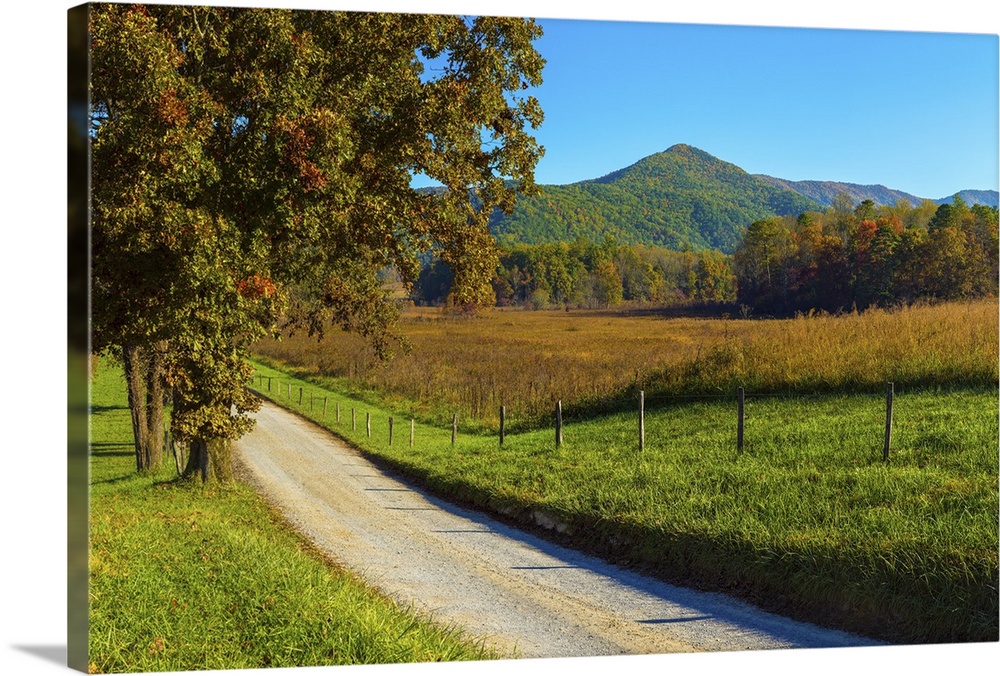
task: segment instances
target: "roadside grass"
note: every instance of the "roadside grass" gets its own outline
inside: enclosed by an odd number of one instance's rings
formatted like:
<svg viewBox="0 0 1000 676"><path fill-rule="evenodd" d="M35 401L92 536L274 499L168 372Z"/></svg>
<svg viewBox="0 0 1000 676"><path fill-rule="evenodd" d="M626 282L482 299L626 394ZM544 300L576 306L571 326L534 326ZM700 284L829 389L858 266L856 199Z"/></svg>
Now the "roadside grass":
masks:
<svg viewBox="0 0 1000 676"><path fill-rule="evenodd" d="M322 378L301 379L256 361L256 389L279 404L321 424L363 450L443 496L490 511L521 525L547 527L554 538L680 584L736 593L767 609L898 643L993 641L998 640L998 394L995 385L949 389L897 387L890 463L882 462L885 404L883 391L792 397L747 397L745 450L736 450L736 407L733 398L648 397L645 450L638 452L636 412L620 412L600 416L566 415L563 446L556 448L552 427L509 434L501 448L494 427L483 421L467 421L451 445L451 429L418 417L420 406L396 396L388 406L319 386ZM394 416L393 445L388 444L388 416ZM410 422L414 417L414 446L409 446Z"/></svg>
<svg viewBox="0 0 1000 676"><path fill-rule="evenodd" d="M133 672L494 659L498 656L454 627L441 626L375 592L306 544L245 484L209 488L177 479L170 459L160 472L136 474L124 381L119 370L102 363L92 384L89 577L89 660L91 673Z"/></svg>

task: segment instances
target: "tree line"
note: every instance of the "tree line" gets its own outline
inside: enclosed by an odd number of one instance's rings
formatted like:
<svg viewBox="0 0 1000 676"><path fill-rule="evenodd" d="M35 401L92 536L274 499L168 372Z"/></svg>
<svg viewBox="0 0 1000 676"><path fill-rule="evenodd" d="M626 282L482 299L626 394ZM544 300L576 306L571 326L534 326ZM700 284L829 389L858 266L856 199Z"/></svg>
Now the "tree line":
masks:
<svg viewBox="0 0 1000 676"><path fill-rule="evenodd" d="M727 302L735 299L736 287L730 257L712 249L695 252L640 245L618 245L609 237L599 244L582 237L570 242L501 246L498 265L491 280L496 306L519 306L537 309L557 306L581 308L605 308L632 301L666 304L683 304L693 302ZM415 285L412 298L420 305L455 305L450 290L452 273L447 263L434 258L424 267Z"/></svg>
<svg viewBox="0 0 1000 676"><path fill-rule="evenodd" d="M828 210L756 220L747 227L732 256L713 250L679 251L653 246L616 244L609 236L598 244L582 236L571 242L503 245L491 283L497 306L601 308L631 301L674 305L710 303L738 304L745 315L786 316L815 309L830 312L914 302L920 299L948 300L998 295L998 208L968 204L957 194L951 203L938 205L928 200L914 206L906 201L879 206L869 199L855 205L847 194L840 194ZM419 304L438 305L456 304L450 293L452 273L446 262L429 258L416 281L412 298Z"/></svg>
<svg viewBox="0 0 1000 676"><path fill-rule="evenodd" d="M732 259L737 281L737 301L756 314L782 316L814 309L832 312L914 302L921 299L950 300L998 295L998 209L983 205L970 206L957 194L951 203L938 206L928 200L914 207L904 200L892 206L877 206L869 199L855 205L843 195L825 213L808 212L796 217L777 217L753 222L748 228Z"/></svg>

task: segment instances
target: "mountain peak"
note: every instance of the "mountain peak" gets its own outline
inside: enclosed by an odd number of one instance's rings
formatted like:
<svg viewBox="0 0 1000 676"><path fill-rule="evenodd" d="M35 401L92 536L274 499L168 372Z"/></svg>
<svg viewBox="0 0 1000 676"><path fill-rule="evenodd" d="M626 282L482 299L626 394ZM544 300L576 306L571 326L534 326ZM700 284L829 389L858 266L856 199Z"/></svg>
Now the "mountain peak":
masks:
<svg viewBox="0 0 1000 676"><path fill-rule="evenodd" d="M816 203L791 191L772 186L737 167L688 144L676 144L664 151L646 157L629 166L596 179L563 186L541 186L541 195L519 199L514 215L493 219L493 232L502 238L530 243L545 241L572 241L580 235L599 242L609 235L620 243L646 243L677 249L719 249L730 253L740 240L744 228L752 221L774 215L796 214L819 207Z"/></svg>
<svg viewBox="0 0 1000 676"><path fill-rule="evenodd" d="M670 179L692 170L704 174L734 171L744 173L740 168L725 162L698 148L684 143L678 143L661 152L647 156L628 166L592 180L583 181L579 184L606 184L619 182L637 174L648 178L654 176L663 179Z"/></svg>
<svg viewBox="0 0 1000 676"><path fill-rule="evenodd" d="M666 149L662 154L682 154L693 155L715 159L717 159L709 153L701 149L691 145L683 143L677 143Z"/></svg>
<svg viewBox="0 0 1000 676"><path fill-rule="evenodd" d="M496 213L491 219L491 230L503 243L571 242L582 236L596 243L610 237L620 244L645 244L677 249L717 249L731 254L739 243L747 226L754 221L773 216L798 215L807 211L822 211L839 192L846 192L855 203L871 198L878 204L892 204L903 198L919 204L919 198L880 186L860 186L844 183L784 180L750 173L689 144L679 143L599 178L566 185L540 185L540 195L519 197L513 214ZM980 194L966 193L962 196L971 205L973 200L996 204L996 191Z"/></svg>

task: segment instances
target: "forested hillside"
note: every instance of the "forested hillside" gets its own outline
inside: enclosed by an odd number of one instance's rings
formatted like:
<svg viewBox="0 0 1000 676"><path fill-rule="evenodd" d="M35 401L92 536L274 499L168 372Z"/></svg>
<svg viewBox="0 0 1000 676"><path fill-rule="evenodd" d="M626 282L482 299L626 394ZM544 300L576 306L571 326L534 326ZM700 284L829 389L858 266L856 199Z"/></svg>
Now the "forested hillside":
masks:
<svg viewBox="0 0 1000 676"><path fill-rule="evenodd" d="M995 190L963 190L957 193L969 206L982 205L996 207L1000 206L1000 193ZM935 204L952 204L954 196L935 200Z"/></svg>
<svg viewBox="0 0 1000 676"><path fill-rule="evenodd" d="M844 199L845 194L855 204L870 200L877 206L892 206L902 200L912 206L917 206L926 200L936 205L949 204L953 201L954 195L936 199L923 198L898 190L891 189L881 185L867 185L830 181L793 181L762 175L755 176L777 187L796 192L826 207L832 207L837 199ZM998 192L994 190L962 190L957 194L970 206L980 205L991 206L998 206Z"/></svg>
<svg viewBox="0 0 1000 676"><path fill-rule="evenodd" d="M949 204L935 205L928 199L913 207L904 200L888 207L867 200L855 205L846 195L836 200L836 208L752 221L732 256L713 250L679 251L637 244L618 244L609 237L598 244L582 237L572 242L501 245L499 263L492 280L496 304L532 307L606 307L633 301L679 306L725 303L749 316L785 316L817 309L832 312L929 300L954 300L997 296L1000 271L997 208L979 204L970 206L957 194ZM424 268L415 284L413 300L425 304L449 303L452 272L445 263L436 259Z"/></svg>
<svg viewBox="0 0 1000 676"><path fill-rule="evenodd" d="M509 217L497 212L489 224L500 246L499 264L491 283L497 305L603 307L631 301L681 305L727 303L751 313L779 316L812 310L838 311L931 299L943 300L997 296L997 191L966 190L943 200L924 199L882 186L816 181L788 181L749 173L691 146L677 145L603 177L570 185L541 186L541 195L519 197L515 211ZM424 304L450 304L452 270L440 260L427 261L414 287L413 301Z"/></svg>
<svg viewBox="0 0 1000 676"><path fill-rule="evenodd" d="M877 205L892 205L902 200L913 206L919 205L923 199L914 195L880 185L865 185L832 181L793 181L762 175L756 175L761 179L777 187L796 192L808 198L825 207L833 206L836 199L844 195L850 198L853 203L859 203L865 200L871 200Z"/></svg>
<svg viewBox="0 0 1000 676"><path fill-rule="evenodd" d="M609 236L621 244L643 244L681 250L716 249L730 254L739 242L747 225L753 221L772 216L793 215L820 208L818 204L794 192L780 188L693 147L681 144L641 160L633 165L598 179L563 186L543 185L540 195L520 198L513 215L495 214L490 228L502 244L520 243L571 242L580 237L599 242Z"/></svg>

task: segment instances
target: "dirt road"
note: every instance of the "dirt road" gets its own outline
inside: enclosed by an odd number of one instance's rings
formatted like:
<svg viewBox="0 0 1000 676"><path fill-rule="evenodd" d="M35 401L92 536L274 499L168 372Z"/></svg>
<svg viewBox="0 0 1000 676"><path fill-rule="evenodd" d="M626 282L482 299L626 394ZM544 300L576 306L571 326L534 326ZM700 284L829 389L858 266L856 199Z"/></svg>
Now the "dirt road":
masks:
<svg viewBox="0 0 1000 676"><path fill-rule="evenodd" d="M556 657L754 649L876 645L872 641L774 616L723 596L683 589L621 569L514 529L481 514L452 506L379 471L356 451L326 431L267 402L263 405L255 430L237 443L237 452L257 486L305 536L330 555L391 596L445 622L457 624L501 650L523 657Z"/></svg>

